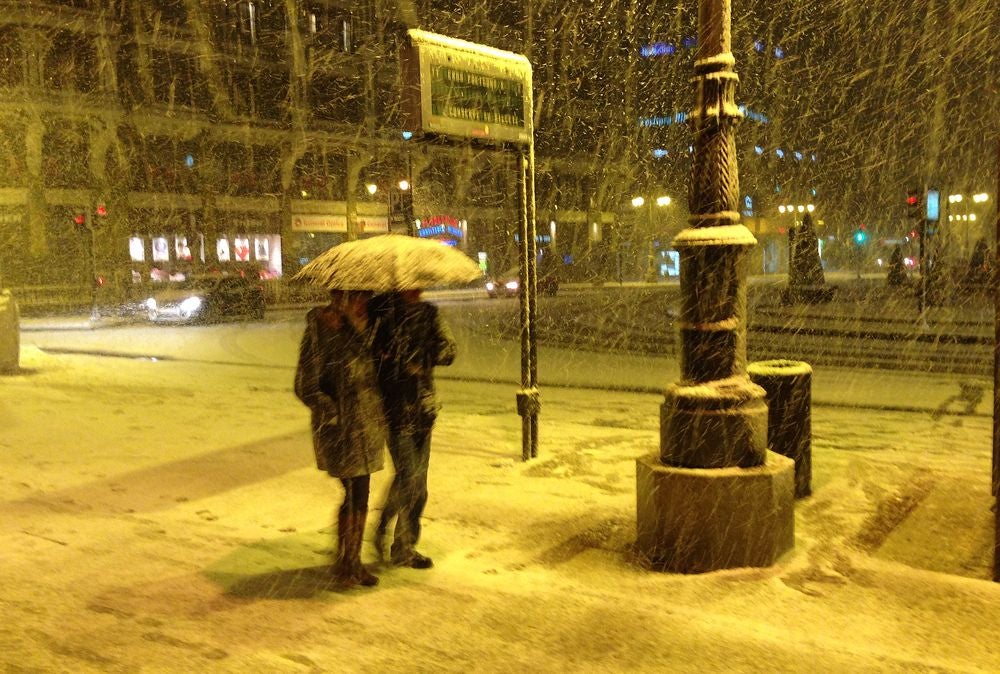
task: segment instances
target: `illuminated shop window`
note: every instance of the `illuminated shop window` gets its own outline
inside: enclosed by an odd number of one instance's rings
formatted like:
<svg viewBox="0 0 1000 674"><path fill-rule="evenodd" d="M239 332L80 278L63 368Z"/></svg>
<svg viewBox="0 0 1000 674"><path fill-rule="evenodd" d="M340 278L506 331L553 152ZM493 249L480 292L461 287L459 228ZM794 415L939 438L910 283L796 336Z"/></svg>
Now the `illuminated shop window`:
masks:
<svg viewBox="0 0 1000 674"><path fill-rule="evenodd" d="M141 237L130 237L129 242L130 260L137 262L141 262L145 261L145 251L144 242Z"/></svg>
<svg viewBox="0 0 1000 674"><path fill-rule="evenodd" d="M152 261L169 261L169 247L166 237L155 237L152 241Z"/></svg>
<svg viewBox="0 0 1000 674"><path fill-rule="evenodd" d="M238 236L234 239L233 250L234 261L245 262L250 260L250 244L249 239L245 236Z"/></svg>

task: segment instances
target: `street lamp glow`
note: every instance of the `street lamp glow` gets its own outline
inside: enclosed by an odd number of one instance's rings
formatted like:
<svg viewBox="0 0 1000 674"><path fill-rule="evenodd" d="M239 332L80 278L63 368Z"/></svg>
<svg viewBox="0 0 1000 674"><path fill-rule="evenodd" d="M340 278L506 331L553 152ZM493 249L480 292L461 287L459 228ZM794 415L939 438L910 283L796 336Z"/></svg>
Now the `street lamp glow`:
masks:
<svg viewBox="0 0 1000 674"><path fill-rule="evenodd" d="M642 196L638 196L631 199L631 203L634 207L638 208L644 205L645 200Z"/></svg>
<svg viewBox="0 0 1000 674"><path fill-rule="evenodd" d="M406 180L404 179L399 181L398 185L400 190L404 191L409 190L410 186L410 183Z"/></svg>
<svg viewBox="0 0 1000 674"><path fill-rule="evenodd" d="M801 205L798 205L797 209L799 213L803 213L805 210L805 206L800 204Z"/></svg>
<svg viewBox="0 0 1000 674"><path fill-rule="evenodd" d="M790 204L789 204L785 207L788 212L793 212L794 210L794 206Z"/></svg>
<svg viewBox="0 0 1000 674"><path fill-rule="evenodd" d="M988 201L989 197L987 193L978 193L972 196L974 203L983 203Z"/></svg>
<svg viewBox="0 0 1000 674"><path fill-rule="evenodd" d="M814 204L809 204L806 206L806 210L811 213L814 212L815 208Z"/></svg>
<svg viewBox="0 0 1000 674"><path fill-rule="evenodd" d="M787 210L785 206L783 205L779 205L778 208L779 213L784 214L786 211Z"/></svg>
<svg viewBox="0 0 1000 674"><path fill-rule="evenodd" d="M368 192L370 195L374 195L377 191L377 185L374 183L369 183L365 185Z"/></svg>
<svg viewBox="0 0 1000 674"><path fill-rule="evenodd" d="M963 195L959 194L953 194L948 197L949 203L960 203L963 199Z"/></svg>
<svg viewBox="0 0 1000 674"><path fill-rule="evenodd" d="M976 221L977 217L975 213L973 213L968 216L969 221Z"/></svg>
<svg viewBox="0 0 1000 674"><path fill-rule="evenodd" d="M656 199L657 206L670 206L672 199L668 196L661 196Z"/></svg>

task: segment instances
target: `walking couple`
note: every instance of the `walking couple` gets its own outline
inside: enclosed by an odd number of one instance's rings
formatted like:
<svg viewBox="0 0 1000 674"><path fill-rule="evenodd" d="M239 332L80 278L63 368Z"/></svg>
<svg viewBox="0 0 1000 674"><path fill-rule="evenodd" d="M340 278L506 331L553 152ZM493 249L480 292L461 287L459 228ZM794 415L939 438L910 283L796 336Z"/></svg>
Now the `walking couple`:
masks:
<svg viewBox="0 0 1000 674"><path fill-rule="evenodd" d="M385 539L392 520L396 518L389 558L394 565L422 569L431 568L433 561L415 550L420 536L420 519L427 500L427 480L431 433L437 410L433 381L433 367L452 363L456 345L436 306L421 300L419 289L375 295L368 291L332 290L329 304L308 311L295 380L295 394L311 411L313 445L318 468L341 481L345 494L336 519L337 549L334 576L338 587L375 586L379 580L361 564L361 550L368 508L371 473L383 468L385 446L387 442L395 471L373 539L380 561L385 559Z"/></svg>

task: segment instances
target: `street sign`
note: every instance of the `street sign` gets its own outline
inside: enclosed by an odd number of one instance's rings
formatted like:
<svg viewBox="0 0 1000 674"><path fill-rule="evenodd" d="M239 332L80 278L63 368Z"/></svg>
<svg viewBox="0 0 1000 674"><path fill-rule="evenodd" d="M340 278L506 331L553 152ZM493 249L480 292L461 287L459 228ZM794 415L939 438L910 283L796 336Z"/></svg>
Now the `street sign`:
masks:
<svg viewBox="0 0 1000 674"><path fill-rule="evenodd" d="M529 144L532 136L532 72L530 62L522 55L411 28L401 54L401 72L403 85L401 105L404 129L429 134L476 139L486 142Z"/></svg>

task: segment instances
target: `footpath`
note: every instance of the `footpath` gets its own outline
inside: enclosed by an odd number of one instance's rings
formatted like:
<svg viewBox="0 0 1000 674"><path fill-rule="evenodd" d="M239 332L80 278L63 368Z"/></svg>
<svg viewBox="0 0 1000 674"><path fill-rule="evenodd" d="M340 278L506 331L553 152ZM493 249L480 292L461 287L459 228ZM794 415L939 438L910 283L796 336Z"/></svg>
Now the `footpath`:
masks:
<svg viewBox="0 0 1000 674"><path fill-rule="evenodd" d="M117 354L159 353L168 359L98 357L105 331L54 326L29 319L22 334L22 374L0 380L0 608L0 671L145 672L834 672L995 672L1000 661L1000 585L990 582L994 536L989 479L991 451L990 382L979 381L984 395L974 404L960 397L966 378L886 371L821 368L814 371L812 429L813 495L796 503L796 546L774 566L689 576L648 572L635 561L635 458L657 451L661 389L677 380L677 360L539 347L542 405L538 459L520 462L520 421L513 409L520 365L518 345L459 334L461 357L438 374L442 410L435 433L422 551L436 561L430 572L378 564L369 541L363 554L383 580L377 589L335 593L328 580L329 524L341 490L312 466L307 413L290 392L300 324L295 321L220 327L217 342L139 327L113 346ZM373 477L372 504L378 508L389 470Z"/></svg>

